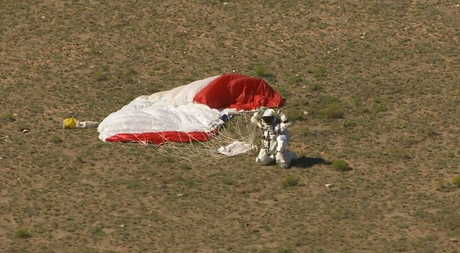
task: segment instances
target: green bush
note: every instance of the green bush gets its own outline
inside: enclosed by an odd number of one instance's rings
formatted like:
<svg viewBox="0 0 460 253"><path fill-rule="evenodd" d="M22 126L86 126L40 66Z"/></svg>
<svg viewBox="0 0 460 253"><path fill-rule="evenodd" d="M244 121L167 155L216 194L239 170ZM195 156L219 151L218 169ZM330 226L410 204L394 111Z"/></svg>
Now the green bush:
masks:
<svg viewBox="0 0 460 253"><path fill-rule="evenodd" d="M299 183L299 179L297 177L290 175L291 176L287 176L282 182L283 187L293 187L298 185Z"/></svg>
<svg viewBox="0 0 460 253"><path fill-rule="evenodd" d="M93 74L93 76L94 80L98 82L106 81L109 80L109 74L106 73L101 71L98 71Z"/></svg>
<svg viewBox="0 0 460 253"><path fill-rule="evenodd" d="M426 135L428 138L432 138L436 136L437 134L434 127L428 127L424 129L424 131Z"/></svg>
<svg viewBox="0 0 460 253"><path fill-rule="evenodd" d="M64 141L59 137L55 135L52 135L51 140L52 142L56 144L61 143Z"/></svg>
<svg viewBox="0 0 460 253"><path fill-rule="evenodd" d="M185 163L182 163L180 166L181 169L184 170L192 170L192 168L189 164Z"/></svg>
<svg viewBox="0 0 460 253"><path fill-rule="evenodd" d="M326 117L336 119L343 118L344 114L344 112L338 103L333 103L327 108L326 113Z"/></svg>
<svg viewBox="0 0 460 253"><path fill-rule="evenodd" d="M349 169L349 165L346 161L342 160L337 160L332 163L333 170L334 169L338 171L348 171Z"/></svg>
<svg viewBox="0 0 460 253"><path fill-rule="evenodd" d="M287 247L288 248L284 247L280 247L277 251L277 253L293 253L295 252L293 248Z"/></svg>
<svg viewBox="0 0 460 253"><path fill-rule="evenodd" d="M460 175L456 176L455 176L452 181L453 185L459 188L460 188Z"/></svg>
<svg viewBox="0 0 460 253"><path fill-rule="evenodd" d="M387 108L380 99L381 98L374 98L372 102L372 106L375 112L377 113L384 112L388 110Z"/></svg>
<svg viewBox="0 0 460 253"><path fill-rule="evenodd" d="M19 130L19 131L23 132L24 130L28 130L29 129L26 125L22 124L21 124L18 126Z"/></svg>
<svg viewBox="0 0 460 253"><path fill-rule="evenodd" d="M271 77L271 75L270 71L267 66L258 66L255 70L255 72L256 76L261 78L266 77Z"/></svg>
<svg viewBox="0 0 460 253"><path fill-rule="evenodd" d="M293 84L297 84L296 85L301 83L303 82L303 78L300 76L296 75L296 76L289 78L289 82Z"/></svg>
<svg viewBox="0 0 460 253"><path fill-rule="evenodd" d="M311 86L309 87L311 91L317 91L321 90L321 86L318 84L311 84L313 85L309 85Z"/></svg>
<svg viewBox="0 0 460 253"><path fill-rule="evenodd" d="M226 176L223 178L222 177L222 182L227 185L233 185L234 183L232 179L230 177Z"/></svg>
<svg viewBox="0 0 460 253"><path fill-rule="evenodd" d="M15 237L20 238L27 238L31 237L30 233L27 230L23 229L18 229L15 234Z"/></svg>
<svg viewBox="0 0 460 253"><path fill-rule="evenodd" d="M325 78L326 76L326 71L324 67L322 66L318 66L314 71L314 77L319 80L321 80Z"/></svg>
<svg viewBox="0 0 460 253"><path fill-rule="evenodd" d="M438 181L438 182L436 186L436 191L445 192L450 192L452 189L453 188L451 184L446 180L442 180Z"/></svg>
<svg viewBox="0 0 460 253"><path fill-rule="evenodd" d="M128 67L122 70L118 73L118 77L125 82L129 83L129 82L133 81L133 77L137 75L139 73L133 69Z"/></svg>
<svg viewBox="0 0 460 253"><path fill-rule="evenodd" d="M2 123L6 123L15 121L15 119L12 114L8 113L2 113L1 116L1 121Z"/></svg>
<svg viewBox="0 0 460 253"><path fill-rule="evenodd" d="M98 56L102 55L102 53L100 49L98 48L91 48L91 54L94 54L92 55Z"/></svg>
<svg viewBox="0 0 460 253"><path fill-rule="evenodd" d="M289 120L292 121L300 121L305 120L305 117L302 111L298 109L288 109L285 113Z"/></svg>

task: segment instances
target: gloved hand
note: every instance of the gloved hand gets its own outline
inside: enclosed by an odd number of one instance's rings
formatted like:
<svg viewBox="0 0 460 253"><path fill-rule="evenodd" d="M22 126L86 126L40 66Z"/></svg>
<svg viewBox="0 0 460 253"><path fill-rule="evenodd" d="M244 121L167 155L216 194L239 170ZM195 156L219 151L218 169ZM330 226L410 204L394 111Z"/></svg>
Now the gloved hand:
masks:
<svg viewBox="0 0 460 253"><path fill-rule="evenodd" d="M259 108L258 107L257 111L260 115L264 115L263 114L268 108L263 106Z"/></svg>
<svg viewBox="0 0 460 253"><path fill-rule="evenodd" d="M281 109L278 113L279 116L282 122L287 122L288 120L287 116L286 116L282 110Z"/></svg>
<svg viewBox="0 0 460 253"><path fill-rule="evenodd" d="M259 108L258 108L251 118L251 122L255 124L257 124L260 119L261 119L263 114L268 108L266 107L261 107ZM261 127L260 124L259 127Z"/></svg>
<svg viewBox="0 0 460 253"><path fill-rule="evenodd" d="M251 122L255 124L258 123L259 117L260 119L259 113L260 112L256 111L251 118Z"/></svg>

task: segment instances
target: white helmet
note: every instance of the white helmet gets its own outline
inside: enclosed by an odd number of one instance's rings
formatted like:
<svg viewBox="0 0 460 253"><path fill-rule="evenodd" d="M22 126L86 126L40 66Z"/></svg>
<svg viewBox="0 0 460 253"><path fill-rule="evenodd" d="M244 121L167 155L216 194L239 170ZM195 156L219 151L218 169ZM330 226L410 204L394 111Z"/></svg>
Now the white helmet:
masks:
<svg viewBox="0 0 460 253"><path fill-rule="evenodd" d="M275 111L272 109L267 109L264 113L262 117L263 121L267 124L271 124L274 123L275 119Z"/></svg>

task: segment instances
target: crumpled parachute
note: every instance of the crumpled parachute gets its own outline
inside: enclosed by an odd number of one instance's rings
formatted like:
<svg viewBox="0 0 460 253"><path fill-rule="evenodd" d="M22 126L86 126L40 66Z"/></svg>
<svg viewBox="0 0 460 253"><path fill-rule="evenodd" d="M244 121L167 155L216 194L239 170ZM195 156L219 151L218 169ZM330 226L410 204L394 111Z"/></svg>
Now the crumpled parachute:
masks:
<svg viewBox="0 0 460 253"><path fill-rule="evenodd" d="M225 124L224 120L227 114L251 111L264 107L276 108L284 105L284 100L280 94L262 79L232 73L214 76L200 80L165 91L158 92L150 95L141 95L117 111L110 114L98 125L99 138L105 142L132 142L162 144L166 142L190 142L195 141L204 142L216 136L221 126Z"/></svg>

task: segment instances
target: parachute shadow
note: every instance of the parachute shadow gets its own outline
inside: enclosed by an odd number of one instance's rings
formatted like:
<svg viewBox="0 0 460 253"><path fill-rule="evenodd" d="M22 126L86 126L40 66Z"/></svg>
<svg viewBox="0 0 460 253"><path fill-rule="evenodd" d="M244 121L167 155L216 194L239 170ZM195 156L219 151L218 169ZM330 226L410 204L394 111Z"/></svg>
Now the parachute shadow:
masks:
<svg viewBox="0 0 460 253"><path fill-rule="evenodd" d="M302 168L308 168L312 167L316 165L322 164L327 165L331 165L332 163L322 158L318 157L307 157L303 155L295 160L292 161L291 167Z"/></svg>

